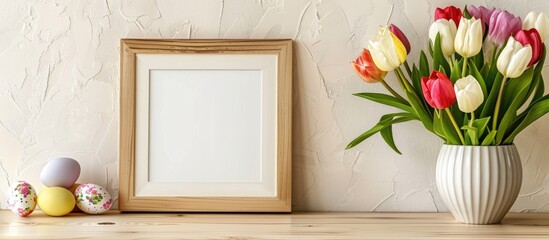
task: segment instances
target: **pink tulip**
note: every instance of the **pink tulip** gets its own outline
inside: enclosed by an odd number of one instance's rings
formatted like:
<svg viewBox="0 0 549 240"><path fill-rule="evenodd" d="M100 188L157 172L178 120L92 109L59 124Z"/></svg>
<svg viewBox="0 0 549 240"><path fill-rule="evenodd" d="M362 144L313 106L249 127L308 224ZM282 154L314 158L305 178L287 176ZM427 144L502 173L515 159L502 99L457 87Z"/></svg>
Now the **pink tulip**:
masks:
<svg viewBox="0 0 549 240"><path fill-rule="evenodd" d="M524 46L526 45L530 45L532 49L532 57L528 65L529 66L530 66L538 62L543 53L544 48L543 45L540 34L538 32L535 28L533 28L529 30L521 30L517 32L514 36L514 39L519 42Z"/></svg>
<svg viewBox="0 0 549 240"><path fill-rule="evenodd" d="M477 7L473 6L475 5L471 5L467 7L467 10L470 14L472 16L476 19L481 19L483 31L485 31L486 26L490 24L490 18L492 14L495 10L495 8L493 8L489 9L483 6Z"/></svg>
<svg viewBox="0 0 549 240"><path fill-rule="evenodd" d="M489 40L498 45L502 45L508 38L522 29L522 22L520 17L516 17L512 14L504 10L494 10L490 18L488 38Z"/></svg>
<svg viewBox="0 0 549 240"><path fill-rule="evenodd" d="M456 97L453 84L447 76L437 70L433 71L429 77L422 77L421 82L422 90L425 98L429 105L436 109L445 109L449 107L456 101Z"/></svg>
<svg viewBox="0 0 549 240"><path fill-rule="evenodd" d="M408 54L410 53L411 47L409 41L406 36L396 25L392 24L390 26L390 31L402 42L405 47Z"/></svg>

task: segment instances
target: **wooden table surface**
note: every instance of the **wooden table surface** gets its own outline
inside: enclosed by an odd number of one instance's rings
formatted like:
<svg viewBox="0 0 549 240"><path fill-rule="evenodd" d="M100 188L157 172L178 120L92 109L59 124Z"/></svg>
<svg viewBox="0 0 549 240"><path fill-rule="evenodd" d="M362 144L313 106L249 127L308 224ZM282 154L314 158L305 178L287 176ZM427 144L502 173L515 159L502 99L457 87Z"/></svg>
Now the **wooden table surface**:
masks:
<svg viewBox="0 0 549 240"><path fill-rule="evenodd" d="M508 214L501 225L466 225L455 222L450 214L446 213L340 213L328 212L316 213L268 214L215 214L177 213L161 214L137 213L122 214L112 211L104 215L88 215L76 212L64 217L50 217L41 212L36 212L25 218L19 217L8 211L0 211L0 239L179 239L377 239L549 239L549 214Z"/></svg>

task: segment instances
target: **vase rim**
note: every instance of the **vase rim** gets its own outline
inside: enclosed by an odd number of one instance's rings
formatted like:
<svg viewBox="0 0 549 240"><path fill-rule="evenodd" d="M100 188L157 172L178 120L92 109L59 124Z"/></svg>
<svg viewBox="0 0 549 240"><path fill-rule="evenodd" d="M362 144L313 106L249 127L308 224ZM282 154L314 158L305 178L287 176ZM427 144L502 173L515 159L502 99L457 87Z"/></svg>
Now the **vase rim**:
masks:
<svg viewBox="0 0 549 240"><path fill-rule="evenodd" d="M494 145L483 146L477 145L464 145L448 144L443 144L443 146L451 146L468 147L477 147L481 148L498 147L506 147L515 146L515 145L513 142L512 144L508 144Z"/></svg>

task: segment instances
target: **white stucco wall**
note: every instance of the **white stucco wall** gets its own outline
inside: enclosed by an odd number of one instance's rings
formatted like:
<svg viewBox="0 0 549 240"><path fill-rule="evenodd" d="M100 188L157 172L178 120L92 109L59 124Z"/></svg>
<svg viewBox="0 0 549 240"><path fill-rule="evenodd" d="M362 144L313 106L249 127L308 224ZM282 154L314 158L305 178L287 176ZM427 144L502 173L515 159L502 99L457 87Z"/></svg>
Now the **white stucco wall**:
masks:
<svg viewBox="0 0 549 240"><path fill-rule="evenodd" d="M437 192L434 173L435 159L442 141L424 131L419 122L400 124L394 128L396 142L404 155L396 155L377 135L352 150L343 151L347 143L363 131L374 125L382 114L390 112L391 108L353 97L351 93L367 91L383 91L381 85L366 85L355 76L349 64L367 44L379 25L395 23L407 34L413 49L408 61L415 62L420 49L425 49L428 40L427 33L435 8L452 4L461 7L466 4L497 6L524 17L530 9L549 12L549 1L515 1L360 0L288 1L262 0L78 0L26 1L2 0L0 10L0 207L5 208L5 193L9 181L26 180L40 189L39 172L50 156L72 156L82 164L81 183L91 182L103 185L116 197L118 186L118 145L119 38L290 38L295 40L294 57L294 128L293 177L294 210L357 211L446 211ZM521 194L512 211L549 211L548 155L549 118L545 117L525 131L516 141L523 158L524 180ZM388 82L394 81L394 76L389 74Z"/></svg>

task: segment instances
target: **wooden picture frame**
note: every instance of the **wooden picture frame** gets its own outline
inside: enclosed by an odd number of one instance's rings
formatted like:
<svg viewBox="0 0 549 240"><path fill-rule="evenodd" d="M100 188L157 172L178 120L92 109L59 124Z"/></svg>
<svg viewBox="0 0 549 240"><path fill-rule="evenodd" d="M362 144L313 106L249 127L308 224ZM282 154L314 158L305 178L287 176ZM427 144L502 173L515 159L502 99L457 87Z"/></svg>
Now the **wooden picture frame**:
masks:
<svg viewBox="0 0 549 240"><path fill-rule="evenodd" d="M180 212L291 212L291 126L292 40L177 40L121 39L120 119L119 146L119 211ZM217 138L218 132L211 129L222 129L223 142ZM221 154L214 149L222 148L225 144L229 144ZM233 131L225 133L225 128Z"/></svg>

